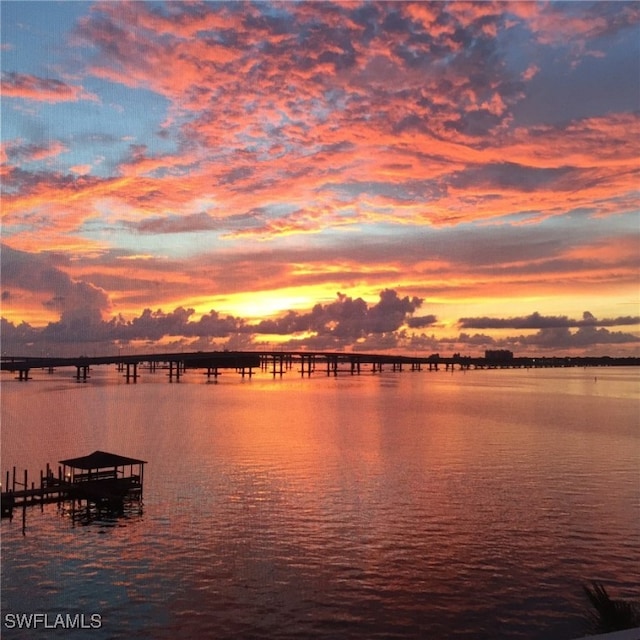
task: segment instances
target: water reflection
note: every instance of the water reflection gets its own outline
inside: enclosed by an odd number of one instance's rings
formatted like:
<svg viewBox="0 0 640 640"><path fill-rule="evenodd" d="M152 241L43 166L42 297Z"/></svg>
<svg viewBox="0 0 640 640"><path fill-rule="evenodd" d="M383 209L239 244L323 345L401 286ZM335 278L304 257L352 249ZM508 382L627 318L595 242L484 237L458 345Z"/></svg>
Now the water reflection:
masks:
<svg viewBox="0 0 640 640"><path fill-rule="evenodd" d="M631 597L638 578L640 538L637 465L640 448L636 403L623 392L602 396L611 385L605 373L598 376L598 391L573 371L563 392L555 371L549 379L537 372L480 372L461 375L406 373L353 378L271 379L213 385L203 382L81 385L82 390L3 389L3 463L22 462L26 450L41 464L98 448L145 459L145 513L85 527L71 527L65 518L51 518L51 506L32 514L25 540L3 522L3 599L8 610L67 607L104 613L104 628L91 638L168 637L265 638L568 638L582 633L582 583L594 577L614 584L623 596ZM42 429L41 400L47 398L47 418L57 434ZM29 576L31 588L27 595L18 585Z"/></svg>
<svg viewBox="0 0 640 640"><path fill-rule="evenodd" d="M90 502L65 501L58 506L58 511L61 516L69 519L73 526L79 525L84 526L91 525L101 528L108 528L118 526L126 526L127 522L142 517L144 511L142 500L136 499L132 500L125 500L118 504L106 506Z"/></svg>

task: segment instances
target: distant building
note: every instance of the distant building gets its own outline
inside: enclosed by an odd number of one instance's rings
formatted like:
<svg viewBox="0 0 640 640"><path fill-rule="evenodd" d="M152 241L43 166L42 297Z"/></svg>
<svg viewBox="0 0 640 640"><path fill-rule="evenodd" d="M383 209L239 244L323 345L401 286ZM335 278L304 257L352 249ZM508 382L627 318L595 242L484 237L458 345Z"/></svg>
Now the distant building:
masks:
<svg viewBox="0 0 640 640"><path fill-rule="evenodd" d="M485 350L485 359L487 363L496 364L501 364L511 362L513 359L513 352L506 350Z"/></svg>

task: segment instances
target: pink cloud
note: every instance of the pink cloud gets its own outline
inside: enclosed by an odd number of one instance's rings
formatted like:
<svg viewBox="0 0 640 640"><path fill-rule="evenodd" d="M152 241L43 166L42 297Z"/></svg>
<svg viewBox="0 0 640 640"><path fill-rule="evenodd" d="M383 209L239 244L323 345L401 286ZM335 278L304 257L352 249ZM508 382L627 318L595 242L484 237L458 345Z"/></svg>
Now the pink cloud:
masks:
<svg viewBox="0 0 640 640"><path fill-rule="evenodd" d="M19 162L34 162L57 156L68 151L68 147L63 144L59 141L52 141L41 144L31 144L27 143L22 140L16 140L2 144L3 152L3 157L2 162L11 162L15 164Z"/></svg>
<svg viewBox="0 0 640 640"><path fill-rule="evenodd" d="M2 93L6 97L54 103L58 102L87 100L94 101L100 101L96 95L86 91L82 87L68 84L60 80L48 78L42 78L31 75L15 73L3 73L2 84Z"/></svg>
<svg viewBox="0 0 640 640"><path fill-rule="evenodd" d="M93 167L89 164L84 164L82 165L76 165L69 167L69 171L77 175L85 175L90 173Z"/></svg>
<svg viewBox="0 0 640 640"><path fill-rule="evenodd" d="M536 64L530 64L527 68L522 74L522 79L526 81L530 80L537 75L540 70Z"/></svg>

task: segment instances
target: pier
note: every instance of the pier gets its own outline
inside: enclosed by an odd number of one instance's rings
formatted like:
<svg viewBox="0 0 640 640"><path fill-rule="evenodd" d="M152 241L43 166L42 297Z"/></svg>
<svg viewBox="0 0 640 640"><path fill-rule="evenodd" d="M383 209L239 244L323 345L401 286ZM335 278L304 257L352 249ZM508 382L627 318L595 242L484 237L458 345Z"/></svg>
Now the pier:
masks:
<svg viewBox="0 0 640 640"><path fill-rule="evenodd" d="M121 509L125 500L134 500L141 504L142 497L145 461L101 451L96 451L89 455L60 461L55 474L50 464L46 464L46 469L40 471L38 484L32 480L30 485L27 469L21 475L17 475L15 466L11 473L7 471L0 496L1 516L12 518L16 509L22 509L24 531L26 508L38 505L42 508L45 504L72 501L75 510L75 504L85 502L87 506L91 505L111 511Z"/></svg>

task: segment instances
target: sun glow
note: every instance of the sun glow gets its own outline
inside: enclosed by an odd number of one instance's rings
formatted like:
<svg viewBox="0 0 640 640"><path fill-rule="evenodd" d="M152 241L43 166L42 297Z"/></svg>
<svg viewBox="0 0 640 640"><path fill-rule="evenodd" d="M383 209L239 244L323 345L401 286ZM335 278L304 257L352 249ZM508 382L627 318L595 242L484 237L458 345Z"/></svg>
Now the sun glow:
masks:
<svg viewBox="0 0 640 640"><path fill-rule="evenodd" d="M246 292L217 297L213 299L208 299L206 303L202 301L195 307L197 312L207 313L209 309L214 308L222 315L231 315L257 321L278 316L292 310L308 310L318 301L317 292L314 288L301 289L297 288L287 288L270 291L264 291ZM335 292L326 295L328 299L334 296Z"/></svg>

